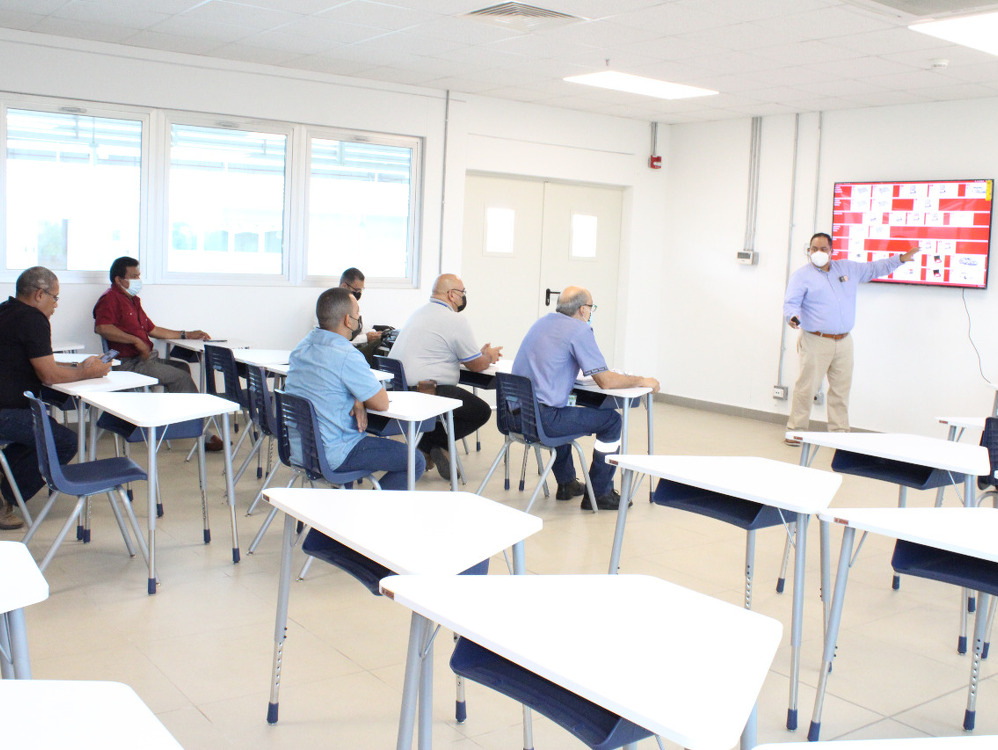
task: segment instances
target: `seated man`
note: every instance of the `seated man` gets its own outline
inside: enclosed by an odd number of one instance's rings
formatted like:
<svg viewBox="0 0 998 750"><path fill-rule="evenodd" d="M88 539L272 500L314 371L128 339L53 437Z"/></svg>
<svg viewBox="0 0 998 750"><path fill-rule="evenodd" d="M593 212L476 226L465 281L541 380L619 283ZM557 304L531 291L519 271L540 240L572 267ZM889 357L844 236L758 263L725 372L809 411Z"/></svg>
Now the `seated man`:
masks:
<svg viewBox="0 0 998 750"><path fill-rule="evenodd" d="M452 274L443 274L436 279L430 301L415 311L401 329L389 356L402 361L408 386L413 389L419 381L430 380L436 381L436 393L442 396L459 399L463 404L452 412L456 441L477 430L490 419L491 409L485 401L457 385L462 364L471 371L480 372L500 359L502 347L492 347L488 342L478 349L469 322L457 314L466 308L467 294L460 278ZM419 447L424 454L429 454L441 477L450 480L450 460L446 450L448 439L443 426L439 421L434 431L423 434Z"/></svg>
<svg viewBox="0 0 998 750"><path fill-rule="evenodd" d="M358 268L352 267L345 270L340 277L339 287L345 289L353 295L359 303L365 287L365 276ZM381 342L382 332L371 330L364 333L363 338L354 344L364 355L369 364L373 364L373 355Z"/></svg>
<svg viewBox="0 0 998 750"><path fill-rule="evenodd" d="M361 353L350 343L364 328L357 301L346 289L334 288L322 292L315 306L319 327L311 331L291 352L286 387L288 393L309 399L314 405L328 465L336 472L367 470L386 472L379 481L383 490L407 490L407 450L404 443L363 434L367 425L366 408L386 410L389 402L387 393L376 378ZM426 468L422 457L417 451L415 473L417 480Z"/></svg>
<svg viewBox="0 0 998 750"><path fill-rule="evenodd" d="M540 409L540 418L544 431L552 437L582 432L594 433L596 438L589 474L599 509L616 510L621 498L612 485L615 467L605 463L605 455L620 451L621 419L616 410L568 406L569 397L580 370L602 388L651 387L653 393L660 391L657 379L620 374L609 370L595 340L591 326L591 317L596 308L589 291L579 287L569 287L560 293L555 313L550 313L533 324L524 338L514 362L512 373L530 378ZM585 494L585 485L577 481L570 444L557 449L553 472L558 483L556 499L567 500ZM588 509L588 498L583 497L581 508Z"/></svg>
<svg viewBox="0 0 998 750"><path fill-rule="evenodd" d="M142 288L142 283L138 260L124 255L113 262L109 273L111 286L98 300L93 310L95 332L115 348L121 363L118 369L137 372L157 379L166 393L198 393L198 388L191 376L189 366L183 362L160 358L150 338L173 340L180 339L208 340L211 336L200 330L189 331L168 329L155 325L145 313L138 295ZM204 442L207 451L220 451L223 446L220 437L212 436Z"/></svg>
<svg viewBox="0 0 998 750"><path fill-rule="evenodd" d="M27 501L39 491L45 483L39 471L31 410L23 394L26 390L39 395L42 384L49 385L102 377L110 371L110 365L90 356L76 367L55 363L51 344L50 318L58 304L60 286L56 275L47 268L37 266L26 270L16 280L15 295L0 305L0 441L9 442L4 454L23 499ZM16 500L5 476L0 475L3 501L0 505L0 529L10 530L22 527L24 523L15 512ZM49 418L60 464L70 461L76 453L77 434Z"/></svg>

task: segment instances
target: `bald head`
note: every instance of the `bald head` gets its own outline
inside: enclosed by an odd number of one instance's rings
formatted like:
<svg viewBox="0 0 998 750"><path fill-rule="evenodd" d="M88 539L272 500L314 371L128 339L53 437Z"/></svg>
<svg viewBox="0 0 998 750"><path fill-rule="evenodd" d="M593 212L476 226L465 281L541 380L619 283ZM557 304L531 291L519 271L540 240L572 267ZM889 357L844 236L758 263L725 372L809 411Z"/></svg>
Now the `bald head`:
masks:
<svg viewBox="0 0 998 750"><path fill-rule="evenodd" d="M563 289L559 296L556 308L556 312L572 317L580 317L579 313L583 307L592 305L592 296L588 289L576 286L571 286Z"/></svg>
<svg viewBox="0 0 998 750"><path fill-rule="evenodd" d="M456 274L441 274L435 281L432 293L432 298L442 301L449 306L452 310L459 311L465 307L466 291L462 280Z"/></svg>

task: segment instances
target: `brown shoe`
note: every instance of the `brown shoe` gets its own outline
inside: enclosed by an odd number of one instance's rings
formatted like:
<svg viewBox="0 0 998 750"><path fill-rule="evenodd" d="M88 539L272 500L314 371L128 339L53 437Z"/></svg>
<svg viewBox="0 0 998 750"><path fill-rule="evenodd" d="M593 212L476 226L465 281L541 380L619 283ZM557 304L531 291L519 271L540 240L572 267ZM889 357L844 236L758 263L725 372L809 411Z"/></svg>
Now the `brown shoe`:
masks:
<svg viewBox="0 0 998 750"><path fill-rule="evenodd" d="M218 452L223 450L224 444L222 440L216 435L212 435L211 437L205 440L205 450L208 452Z"/></svg>
<svg viewBox="0 0 998 750"><path fill-rule="evenodd" d="M23 519L18 514L14 507L6 504L0 504L0 530L16 530L24 527L24 523Z"/></svg>

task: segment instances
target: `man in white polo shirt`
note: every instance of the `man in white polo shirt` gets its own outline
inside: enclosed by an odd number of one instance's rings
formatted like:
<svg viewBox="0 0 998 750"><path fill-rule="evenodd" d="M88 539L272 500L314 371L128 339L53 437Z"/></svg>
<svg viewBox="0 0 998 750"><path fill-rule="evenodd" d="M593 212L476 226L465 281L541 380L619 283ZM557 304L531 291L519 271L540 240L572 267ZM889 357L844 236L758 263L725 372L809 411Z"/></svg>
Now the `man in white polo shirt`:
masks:
<svg viewBox="0 0 998 750"><path fill-rule="evenodd" d="M458 440L475 431L489 420L492 410L486 402L458 385L461 364L473 372L483 371L501 357L501 347L494 347L487 343L478 347L469 323L460 313L467 305L467 292L461 279L453 274L443 274L436 279L430 301L415 311L402 327L389 356L402 362L408 386L413 387L420 381L436 380L436 394L461 400L462 406L453 411L454 439ZM431 458L441 477L450 480L450 470L447 435L440 423L434 430L423 435L419 445L420 450Z"/></svg>

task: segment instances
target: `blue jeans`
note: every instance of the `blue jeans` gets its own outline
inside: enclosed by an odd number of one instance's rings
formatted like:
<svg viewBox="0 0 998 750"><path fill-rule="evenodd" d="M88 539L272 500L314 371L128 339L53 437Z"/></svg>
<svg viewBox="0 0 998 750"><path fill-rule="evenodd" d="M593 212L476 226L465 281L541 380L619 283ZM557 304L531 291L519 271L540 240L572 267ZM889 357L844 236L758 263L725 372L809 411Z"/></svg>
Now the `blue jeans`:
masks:
<svg viewBox="0 0 998 750"><path fill-rule="evenodd" d="M595 495L600 498L611 493L615 467L606 463L605 456L609 453L618 453L621 434L621 417L615 410L580 407L552 407L540 404L539 408L542 427L547 437L558 437L581 434L594 434L598 443L610 444L617 443L617 449L605 452L594 447L589 473ZM571 444L567 444L556 449L556 458L552 468L556 480L560 485L577 479L573 461Z"/></svg>
<svg viewBox="0 0 998 750"><path fill-rule="evenodd" d="M407 490L407 467L408 455L406 443L372 436L364 436L361 440L349 453L346 458L334 471L343 472L366 470L387 472L378 480L383 490ZM419 479L425 470L425 459L420 452L416 450L415 479Z"/></svg>
<svg viewBox="0 0 998 750"><path fill-rule="evenodd" d="M30 409L0 409L0 442L11 443L3 452L15 481L25 502L33 496L46 484L40 473L35 441L32 414ZM76 454L77 444L77 434L49 418L57 453L60 464L68 463ZM1 473L0 491L8 504L12 505L16 503L14 496L5 476Z"/></svg>

